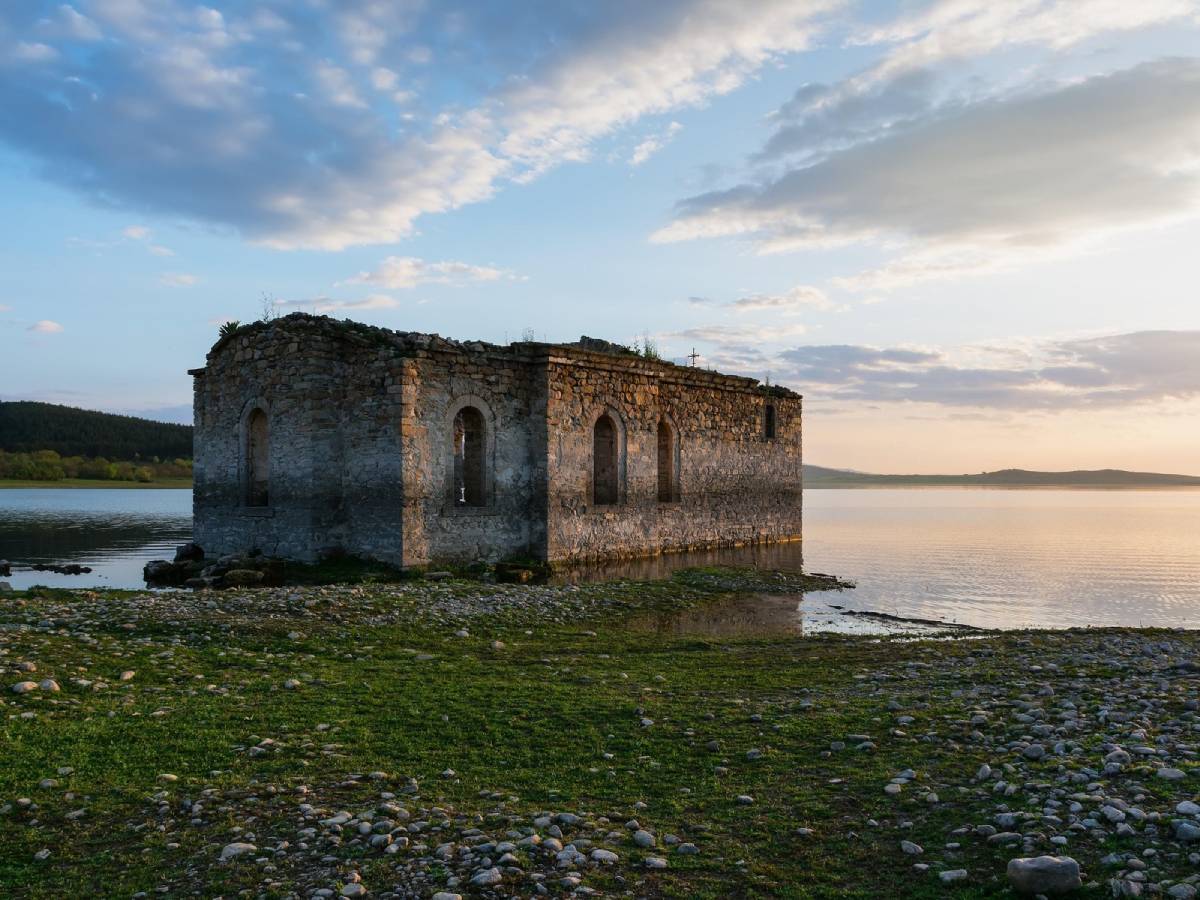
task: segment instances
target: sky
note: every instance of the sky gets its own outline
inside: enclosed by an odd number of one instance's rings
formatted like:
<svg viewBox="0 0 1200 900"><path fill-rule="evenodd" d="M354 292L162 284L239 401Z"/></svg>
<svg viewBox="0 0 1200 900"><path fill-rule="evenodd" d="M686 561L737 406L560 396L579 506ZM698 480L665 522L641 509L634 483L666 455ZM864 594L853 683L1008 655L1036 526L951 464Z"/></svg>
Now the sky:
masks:
<svg viewBox="0 0 1200 900"><path fill-rule="evenodd" d="M272 0L204 5L182 0L6 1L0 17L0 400L33 399L190 422L191 379L223 322L303 311L464 339L573 341L583 334L628 343L651 338L665 357L784 384L804 394L806 462L881 472L973 472L1002 468L1120 468L1200 474L1200 0L918 0L885 4L844 0L491 0Z"/></svg>

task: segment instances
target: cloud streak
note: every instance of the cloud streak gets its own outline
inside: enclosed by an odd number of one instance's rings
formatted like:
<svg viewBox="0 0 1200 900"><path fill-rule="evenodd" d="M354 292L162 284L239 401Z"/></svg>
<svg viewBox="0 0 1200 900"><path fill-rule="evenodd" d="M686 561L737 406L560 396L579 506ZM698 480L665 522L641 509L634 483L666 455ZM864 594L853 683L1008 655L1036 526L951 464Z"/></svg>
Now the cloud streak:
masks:
<svg viewBox="0 0 1200 900"><path fill-rule="evenodd" d="M801 346L781 353L780 379L820 395L842 401L881 403L923 403L951 407L1054 411L1116 408L1200 397L1200 331L1144 331L1100 337L1044 342L1025 352L1012 348L982 349L982 356L994 358L990 366L957 361L944 351L914 348L881 348L853 345Z"/></svg>
<svg viewBox="0 0 1200 900"><path fill-rule="evenodd" d="M374 270L361 272L345 281L346 284L372 284L389 289L411 289L423 284L462 284L470 282L486 282L517 278L513 273L495 267L475 265L453 260L432 262L414 257L389 256Z"/></svg>

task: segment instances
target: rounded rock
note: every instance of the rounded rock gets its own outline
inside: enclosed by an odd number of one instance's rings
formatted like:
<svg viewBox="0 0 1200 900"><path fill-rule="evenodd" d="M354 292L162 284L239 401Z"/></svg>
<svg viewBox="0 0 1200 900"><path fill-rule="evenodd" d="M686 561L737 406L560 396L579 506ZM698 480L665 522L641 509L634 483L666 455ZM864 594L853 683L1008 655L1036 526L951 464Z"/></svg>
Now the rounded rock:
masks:
<svg viewBox="0 0 1200 900"><path fill-rule="evenodd" d="M1078 863L1073 858L1067 857L1039 856L1041 857L1016 858L1009 861L1007 868L1007 876L1010 884L1017 893L1032 895L1037 894L1051 895L1068 893L1082 887Z"/></svg>

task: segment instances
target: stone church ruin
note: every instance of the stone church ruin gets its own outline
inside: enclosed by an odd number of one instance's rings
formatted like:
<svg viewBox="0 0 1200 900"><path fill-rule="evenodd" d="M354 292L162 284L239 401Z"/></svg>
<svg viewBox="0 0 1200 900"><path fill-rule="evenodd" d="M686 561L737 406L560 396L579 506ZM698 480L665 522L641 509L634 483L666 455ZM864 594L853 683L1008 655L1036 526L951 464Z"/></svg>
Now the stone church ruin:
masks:
<svg viewBox="0 0 1200 900"><path fill-rule="evenodd" d="M620 346L585 338L574 344L461 342L426 334L399 332L316 316L296 314L239 328L216 343L194 375L194 539L212 556L250 551L311 562L337 552L407 567L531 557L554 564L653 555L663 552L796 540L801 536L802 399L789 390L738 377L641 356Z"/></svg>

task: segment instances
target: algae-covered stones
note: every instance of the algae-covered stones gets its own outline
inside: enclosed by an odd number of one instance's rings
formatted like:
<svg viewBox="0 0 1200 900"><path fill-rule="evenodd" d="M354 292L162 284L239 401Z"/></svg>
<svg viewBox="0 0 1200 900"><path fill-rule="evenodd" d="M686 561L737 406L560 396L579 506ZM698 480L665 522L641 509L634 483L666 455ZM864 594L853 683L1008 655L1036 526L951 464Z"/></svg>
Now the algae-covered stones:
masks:
<svg viewBox="0 0 1200 900"><path fill-rule="evenodd" d="M1176 781L1181 780L1187 777L1185 772L1176 768L1164 767L1158 769L1156 774L1160 778L1170 781Z"/></svg>
<svg viewBox="0 0 1200 900"><path fill-rule="evenodd" d="M52 693L60 692L61 689L58 683L53 679L48 678L43 680L39 683L39 687L43 692Z"/></svg>
<svg viewBox="0 0 1200 900"><path fill-rule="evenodd" d="M24 681L14 684L11 688L12 692L19 694L29 693L38 689L38 683L31 681Z"/></svg>
<svg viewBox="0 0 1200 900"><path fill-rule="evenodd" d="M1007 876L1014 891L1024 894L1044 894L1048 895L1068 893L1082 887L1078 862L1069 857L1039 856L1027 858L1016 858L1009 861L1007 868Z"/></svg>
<svg viewBox="0 0 1200 900"><path fill-rule="evenodd" d="M235 587L245 587L261 585L265 577L264 573L253 569L232 569L223 576L223 582L226 586Z"/></svg>

